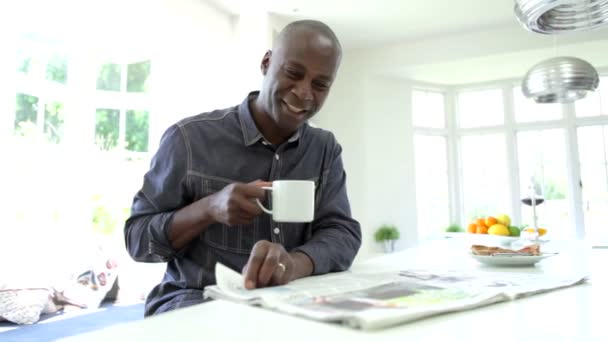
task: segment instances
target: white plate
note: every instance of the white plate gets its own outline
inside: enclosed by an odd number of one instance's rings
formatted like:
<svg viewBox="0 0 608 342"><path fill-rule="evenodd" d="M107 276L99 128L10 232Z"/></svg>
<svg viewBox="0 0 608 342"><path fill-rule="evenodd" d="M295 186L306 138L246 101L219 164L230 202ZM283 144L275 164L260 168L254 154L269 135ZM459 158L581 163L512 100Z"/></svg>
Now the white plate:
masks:
<svg viewBox="0 0 608 342"><path fill-rule="evenodd" d="M468 243L477 245L494 246L510 248L512 243L521 239L520 237L510 236L505 236L485 234L459 233L445 233L445 237L450 238L458 239L462 239ZM535 243L542 244L548 242L546 239L531 241Z"/></svg>
<svg viewBox="0 0 608 342"><path fill-rule="evenodd" d="M470 255L475 259L480 262L487 265L496 266L531 266L548 257L556 255L551 253L542 254L537 256L506 256L502 255L492 256L488 256L476 255L471 253Z"/></svg>
<svg viewBox="0 0 608 342"><path fill-rule="evenodd" d="M467 243L473 244L491 246L495 246L510 247L511 242L515 241L519 239L519 237L504 236L496 235L483 234L461 233L446 233L446 237L451 238L459 238L466 239Z"/></svg>

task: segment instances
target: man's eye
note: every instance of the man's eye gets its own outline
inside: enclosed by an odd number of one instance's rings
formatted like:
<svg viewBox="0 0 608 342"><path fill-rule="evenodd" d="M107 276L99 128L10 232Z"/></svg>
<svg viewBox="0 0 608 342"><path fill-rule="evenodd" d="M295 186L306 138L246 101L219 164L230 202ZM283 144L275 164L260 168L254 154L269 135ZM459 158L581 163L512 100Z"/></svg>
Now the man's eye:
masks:
<svg viewBox="0 0 608 342"><path fill-rule="evenodd" d="M296 78L299 77L299 73L296 71L287 69L286 72L288 76L292 78Z"/></svg>
<svg viewBox="0 0 608 342"><path fill-rule="evenodd" d="M325 90L329 88L329 85L325 83L320 82L316 82L312 84L314 85L314 87L320 90Z"/></svg>

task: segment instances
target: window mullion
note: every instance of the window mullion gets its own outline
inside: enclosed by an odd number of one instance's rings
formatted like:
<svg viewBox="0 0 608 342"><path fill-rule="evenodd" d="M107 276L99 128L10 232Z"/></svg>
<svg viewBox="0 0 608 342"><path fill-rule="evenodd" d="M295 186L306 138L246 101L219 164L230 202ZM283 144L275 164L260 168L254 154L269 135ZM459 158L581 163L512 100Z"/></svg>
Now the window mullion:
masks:
<svg viewBox="0 0 608 342"><path fill-rule="evenodd" d="M120 106L119 123L119 148L122 152L125 150L127 145L126 140L126 118L128 98L127 88L128 78L128 65L124 62L121 66L121 73L120 98L121 108Z"/></svg>
<svg viewBox="0 0 608 342"><path fill-rule="evenodd" d="M511 202L511 216L512 222L522 222L522 217L520 201L521 197L520 189L519 168L519 159L517 147L517 141L516 136L517 132L515 120L515 111L513 91L511 84L509 84L503 88L503 92L505 120L505 135L508 161L507 164L509 168L508 173L511 177L508 177Z"/></svg>
<svg viewBox="0 0 608 342"><path fill-rule="evenodd" d="M456 132L456 116L455 93L451 88L445 92L446 95L445 108L447 132L447 136L448 176L450 220L450 222L464 225L466 219L461 216L464 211L462 193L462 186L461 181L462 177L458 149L458 140Z"/></svg>
<svg viewBox="0 0 608 342"><path fill-rule="evenodd" d="M570 197L569 205L571 214L571 224L575 229L575 233L576 237L581 238L585 237L584 216L581 182L581 178L580 159L578 149L578 144L576 120L575 115L574 104L568 104L563 106L565 120L566 122L566 136L567 156L566 161L568 177L567 178Z"/></svg>

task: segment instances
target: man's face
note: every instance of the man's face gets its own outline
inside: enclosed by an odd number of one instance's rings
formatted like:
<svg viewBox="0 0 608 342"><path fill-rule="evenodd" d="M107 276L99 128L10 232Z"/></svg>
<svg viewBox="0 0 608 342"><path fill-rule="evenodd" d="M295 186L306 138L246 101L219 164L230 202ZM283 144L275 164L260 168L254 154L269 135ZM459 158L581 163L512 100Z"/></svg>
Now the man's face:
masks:
<svg viewBox="0 0 608 342"><path fill-rule="evenodd" d="M284 40L276 46L273 52L267 52L262 62L262 71L265 76L261 93L265 110L280 130L288 135L294 132L305 122L320 110L328 94L340 62L340 52L330 39L315 32L301 31L292 33L289 38Z"/></svg>

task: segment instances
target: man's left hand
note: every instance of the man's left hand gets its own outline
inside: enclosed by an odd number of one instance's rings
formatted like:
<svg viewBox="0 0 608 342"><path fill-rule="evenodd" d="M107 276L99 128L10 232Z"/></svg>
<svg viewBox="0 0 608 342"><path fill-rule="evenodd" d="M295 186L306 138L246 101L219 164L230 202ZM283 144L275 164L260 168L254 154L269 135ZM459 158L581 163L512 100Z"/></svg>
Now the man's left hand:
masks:
<svg viewBox="0 0 608 342"><path fill-rule="evenodd" d="M243 270L245 277L245 288L251 289L277 285L284 285L294 279L296 263L292 255L286 251L282 245L266 241L259 241L254 245L249 259Z"/></svg>

